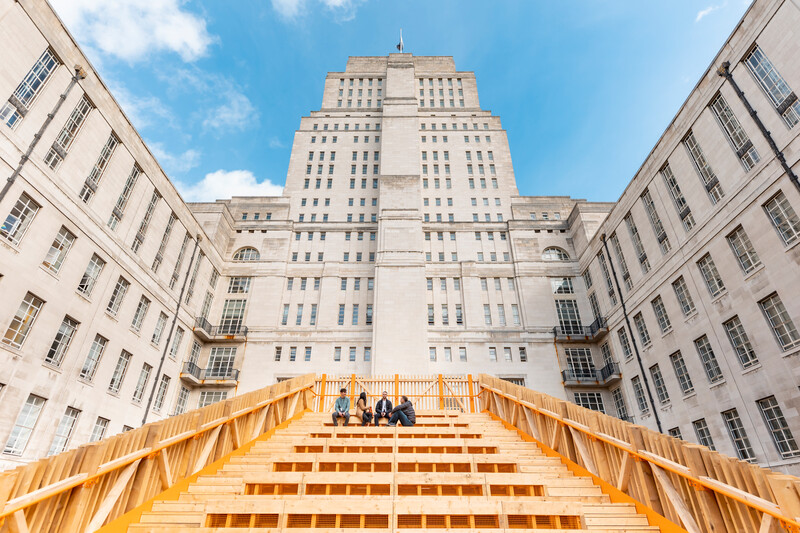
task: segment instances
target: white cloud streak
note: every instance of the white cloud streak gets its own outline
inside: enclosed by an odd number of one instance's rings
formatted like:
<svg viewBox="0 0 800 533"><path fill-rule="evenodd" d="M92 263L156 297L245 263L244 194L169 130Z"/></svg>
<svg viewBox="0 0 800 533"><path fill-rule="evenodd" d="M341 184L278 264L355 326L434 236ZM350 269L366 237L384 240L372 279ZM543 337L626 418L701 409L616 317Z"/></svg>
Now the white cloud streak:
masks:
<svg viewBox="0 0 800 533"><path fill-rule="evenodd" d="M366 0L271 0L273 9L283 18L289 20L296 20L307 14L309 10L309 4L313 2L319 3L328 11L333 14L334 19L338 22L344 22L354 19L358 5Z"/></svg>
<svg viewBox="0 0 800 533"><path fill-rule="evenodd" d="M199 182L192 184L187 184L177 181L175 183L184 200L190 202L209 202L219 199L226 199L235 196L278 196L282 194L283 188L266 179L259 182L255 175L250 170L218 170L208 174Z"/></svg>
<svg viewBox="0 0 800 533"><path fill-rule="evenodd" d="M178 154L174 154L167 151L161 143L153 142L146 143L156 159L168 175L181 175L198 166L202 155L197 150L189 149L182 153Z"/></svg>
<svg viewBox="0 0 800 533"><path fill-rule="evenodd" d="M216 38L209 33L203 18L182 8L183 0L115 0L111 2L104 0L50 0L54 8L69 29L84 46L98 50L104 54L117 57L132 63L140 61L157 52L169 52L178 54L184 61L193 61L205 55Z"/></svg>
<svg viewBox="0 0 800 533"><path fill-rule="evenodd" d="M718 5L711 5L706 8L698 12L696 16L695 23L700 22L703 18L707 16L713 12L718 10L724 6Z"/></svg>

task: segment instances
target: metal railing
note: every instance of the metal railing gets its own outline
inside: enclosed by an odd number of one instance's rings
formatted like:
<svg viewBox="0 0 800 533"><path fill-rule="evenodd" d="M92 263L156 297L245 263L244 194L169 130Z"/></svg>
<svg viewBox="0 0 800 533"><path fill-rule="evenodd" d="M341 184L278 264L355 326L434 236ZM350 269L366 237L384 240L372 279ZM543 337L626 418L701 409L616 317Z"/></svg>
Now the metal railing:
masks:
<svg viewBox="0 0 800 533"><path fill-rule="evenodd" d="M208 337L216 337L220 336L225 337L238 337L236 336L246 337L248 332L248 328L241 324L236 323L224 324L216 326L212 325L205 317L196 317L195 325L195 329L200 329L207 333Z"/></svg>
<svg viewBox="0 0 800 533"><path fill-rule="evenodd" d="M238 381L239 373L239 369L232 368L226 369L201 368L193 362L185 362L181 372L183 374L190 374L200 381L209 380L229 380Z"/></svg>
<svg viewBox="0 0 800 533"><path fill-rule="evenodd" d="M608 328L606 319L603 317L599 317L588 326L577 324L565 324L553 327L553 335L558 338L564 338L583 337L589 339L593 339L599 335L606 333Z"/></svg>
<svg viewBox="0 0 800 533"><path fill-rule="evenodd" d="M584 369L567 369L562 371L562 380L565 382L582 382L591 381L603 384L612 376L620 377L620 371L617 363L612 362L599 369L593 367Z"/></svg>

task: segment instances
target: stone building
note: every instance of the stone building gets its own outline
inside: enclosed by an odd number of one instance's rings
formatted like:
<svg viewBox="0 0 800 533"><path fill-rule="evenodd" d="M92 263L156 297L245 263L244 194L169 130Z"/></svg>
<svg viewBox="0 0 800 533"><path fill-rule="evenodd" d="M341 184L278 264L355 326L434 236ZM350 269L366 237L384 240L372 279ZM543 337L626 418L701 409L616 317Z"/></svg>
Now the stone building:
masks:
<svg viewBox="0 0 800 533"><path fill-rule="evenodd" d="M473 374L485 372L780 469L797 472L798 393L798 252L800 192L792 167L797 162L800 107L793 89L800 87L799 41L791 38L800 10L789 0L756 0L616 204L519 195L501 118L480 107L475 73L457 70L451 57L415 57L410 54L350 58L344 71L328 73L320 109L299 120L282 197L239 197L207 203L186 204L50 7L40 0L0 0L0 48L7 52L0 76L0 166L12 179L0 195L0 334L1 466L10 466L306 372L333 374Z"/></svg>

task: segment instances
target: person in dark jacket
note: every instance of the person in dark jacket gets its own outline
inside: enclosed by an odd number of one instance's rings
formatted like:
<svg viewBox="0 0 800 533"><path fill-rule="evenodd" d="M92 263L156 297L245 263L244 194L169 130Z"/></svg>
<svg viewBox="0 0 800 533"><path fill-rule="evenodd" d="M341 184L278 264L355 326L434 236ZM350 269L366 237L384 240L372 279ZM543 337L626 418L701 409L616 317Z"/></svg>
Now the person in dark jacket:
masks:
<svg viewBox="0 0 800 533"><path fill-rule="evenodd" d="M399 421L402 426L413 426L416 421L415 412L412 403L409 401L407 396L401 396L402 403L393 408L391 412L391 417L387 426L395 426Z"/></svg>
<svg viewBox="0 0 800 533"><path fill-rule="evenodd" d="M374 413L374 417L375 427L379 426L379 418L389 418L393 407L391 402L388 398L388 393L384 390L381 399L377 403L375 407Z"/></svg>

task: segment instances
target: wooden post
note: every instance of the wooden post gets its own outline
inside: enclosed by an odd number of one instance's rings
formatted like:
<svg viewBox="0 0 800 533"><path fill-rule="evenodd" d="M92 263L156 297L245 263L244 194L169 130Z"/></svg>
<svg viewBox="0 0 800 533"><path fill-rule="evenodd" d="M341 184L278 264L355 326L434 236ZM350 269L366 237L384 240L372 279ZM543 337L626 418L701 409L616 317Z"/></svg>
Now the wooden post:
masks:
<svg viewBox="0 0 800 533"><path fill-rule="evenodd" d="M716 499L712 493L705 489L699 489L697 494L706 528L710 533L724 533L727 529ZM702 450L706 448L692 444L683 444L684 459L691 473L696 477L707 476L708 472L702 459Z"/></svg>
<svg viewBox="0 0 800 533"><path fill-rule="evenodd" d="M794 484L795 478L793 476L781 474L774 474L767 477L768 482L775 497L775 501L782 511L783 515L794 518L800 516L800 497L795 489Z"/></svg>
<svg viewBox="0 0 800 533"><path fill-rule="evenodd" d="M673 486L666 472L661 468L653 463L649 465L655 477L658 481L683 524L689 533L703 533L698 525L691 511L686 504L682 497Z"/></svg>
<svg viewBox="0 0 800 533"><path fill-rule="evenodd" d="M467 377L468 389L469 397L470 413L475 413L476 411L475 404L475 400L473 386L473 379L471 374L468 374Z"/></svg>
<svg viewBox="0 0 800 533"><path fill-rule="evenodd" d="M395 382L394 399L394 403L396 406L399 402L399 374L395 374Z"/></svg>
<svg viewBox="0 0 800 533"><path fill-rule="evenodd" d="M609 465L609 458L605 443L595 439L589 440L590 452L594 450L594 462L597 468L596 474L604 480L612 480L612 476L611 469ZM599 416L591 416L588 424L592 432L596 434L601 431L600 426Z"/></svg>
<svg viewBox="0 0 800 533"><path fill-rule="evenodd" d="M444 402L444 390L442 374L438 374L439 405L439 409L443 410L445 405Z"/></svg>
<svg viewBox="0 0 800 533"><path fill-rule="evenodd" d="M351 405L354 405L355 399L355 387L356 383L355 374L352 374L351 376L350 393L350 397Z"/></svg>
<svg viewBox="0 0 800 533"><path fill-rule="evenodd" d="M327 381L327 374L322 374L320 387L320 391L318 399L318 405L317 412L323 412L325 408L326 389Z"/></svg>
<svg viewBox="0 0 800 533"><path fill-rule="evenodd" d="M70 495L61 524L62 531L77 531L81 529L80 526L84 521L84 512L86 512L86 503L93 486L84 484L73 489ZM94 443L87 446L80 469L81 473L94 474L103 460L103 454L107 448L100 443ZM153 443L146 443L145 447L149 446Z"/></svg>
<svg viewBox="0 0 800 533"><path fill-rule="evenodd" d="M86 533L91 533L100 528L116 504L131 478L135 473L141 461L141 458L127 466L126 469L120 473L111 489L107 493L104 499L97 509L92 519L86 529ZM162 452L166 452L165 448Z"/></svg>
<svg viewBox="0 0 800 533"><path fill-rule="evenodd" d="M148 487L149 483L153 476L152 471L155 463L154 459L148 457L142 460L135 474L126 506L125 512L129 511L138 506L153 495L149 493ZM145 439L144 447L152 447L159 441L163 422L150 427ZM193 471L187 474L193 473Z"/></svg>
<svg viewBox="0 0 800 533"><path fill-rule="evenodd" d="M645 498L643 502L659 514L664 514L663 508L656 485L654 476L649 463L642 461L637 461L638 469L642 482L642 488ZM644 442L642 432L644 428L640 426L632 426L628 428L631 445L636 451L643 450L647 451Z"/></svg>

